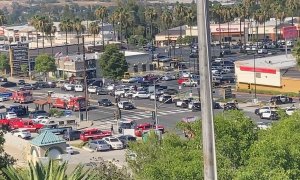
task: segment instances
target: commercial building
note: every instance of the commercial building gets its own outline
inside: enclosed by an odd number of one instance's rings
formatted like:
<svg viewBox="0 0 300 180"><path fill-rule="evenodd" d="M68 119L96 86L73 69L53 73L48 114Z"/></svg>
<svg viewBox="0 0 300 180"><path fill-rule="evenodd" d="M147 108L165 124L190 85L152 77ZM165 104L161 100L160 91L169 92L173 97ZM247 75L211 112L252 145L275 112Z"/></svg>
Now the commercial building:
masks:
<svg viewBox="0 0 300 180"><path fill-rule="evenodd" d="M253 92L256 87L256 90L271 91L286 93L290 92L297 93L300 91L300 72L295 68L296 64L295 58L290 55L283 55L268 57L261 57L256 55L250 60L235 61L235 69L237 85L237 90L248 90Z"/></svg>

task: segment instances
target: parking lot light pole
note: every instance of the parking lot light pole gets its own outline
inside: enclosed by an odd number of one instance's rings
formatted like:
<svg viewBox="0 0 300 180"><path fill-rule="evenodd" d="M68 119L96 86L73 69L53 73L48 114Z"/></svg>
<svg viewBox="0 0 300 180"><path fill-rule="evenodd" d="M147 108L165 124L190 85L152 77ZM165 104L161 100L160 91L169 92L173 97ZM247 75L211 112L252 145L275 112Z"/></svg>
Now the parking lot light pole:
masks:
<svg viewBox="0 0 300 180"><path fill-rule="evenodd" d="M155 105L154 103L155 113L155 120L156 130L158 130L158 124L157 109L157 104L156 89L156 81L157 81L160 79L154 81L154 101Z"/></svg>
<svg viewBox="0 0 300 180"><path fill-rule="evenodd" d="M254 71L253 69L254 73L254 98L256 99L257 98L256 89L256 56L254 53L254 63L253 61Z"/></svg>

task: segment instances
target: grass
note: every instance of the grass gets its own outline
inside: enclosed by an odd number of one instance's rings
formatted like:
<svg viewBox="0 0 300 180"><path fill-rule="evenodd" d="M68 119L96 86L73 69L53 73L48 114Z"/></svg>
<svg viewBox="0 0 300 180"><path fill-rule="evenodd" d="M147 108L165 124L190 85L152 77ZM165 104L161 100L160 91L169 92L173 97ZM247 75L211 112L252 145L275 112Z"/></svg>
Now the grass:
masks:
<svg viewBox="0 0 300 180"><path fill-rule="evenodd" d="M73 144L71 145L78 148L82 148L89 142L79 142L81 143Z"/></svg>
<svg viewBox="0 0 300 180"><path fill-rule="evenodd" d="M299 97L299 94L297 93L292 92L288 92L284 93L279 91L265 90L256 90L256 93L259 94L275 95L284 95L292 97ZM244 92L249 93L249 90L247 89L238 89L237 92ZM253 91L252 92L253 94Z"/></svg>

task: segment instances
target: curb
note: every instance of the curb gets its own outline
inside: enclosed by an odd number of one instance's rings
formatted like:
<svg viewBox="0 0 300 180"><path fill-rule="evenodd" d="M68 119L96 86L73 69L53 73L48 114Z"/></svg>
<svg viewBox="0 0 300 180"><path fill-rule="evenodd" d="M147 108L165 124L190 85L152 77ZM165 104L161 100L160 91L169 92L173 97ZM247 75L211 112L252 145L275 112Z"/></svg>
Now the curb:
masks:
<svg viewBox="0 0 300 180"><path fill-rule="evenodd" d="M82 146L82 149L92 153L95 151L93 150L92 150L89 148L84 146L83 148Z"/></svg>

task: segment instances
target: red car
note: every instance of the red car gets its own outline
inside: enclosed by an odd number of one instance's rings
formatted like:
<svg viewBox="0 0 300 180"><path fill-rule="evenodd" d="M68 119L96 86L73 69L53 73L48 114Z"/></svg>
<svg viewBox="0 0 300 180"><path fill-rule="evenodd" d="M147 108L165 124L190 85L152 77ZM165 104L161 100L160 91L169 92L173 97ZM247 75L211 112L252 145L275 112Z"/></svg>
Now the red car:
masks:
<svg viewBox="0 0 300 180"><path fill-rule="evenodd" d="M156 129L156 126L149 123L143 123L138 125L137 125L135 129L135 134L137 137L141 137L143 133L143 132ZM160 125L158 125L158 130L160 130L163 134L164 132L164 126Z"/></svg>
<svg viewBox="0 0 300 180"><path fill-rule="evenodd" d="M177 80L177 81L180 86L183 82L184 82L190 79L191 78L182 77Z"/></svg>
<svg viewBox="0 0 300 180"><path fill-rule="evenodd" d="M36 132L44 126L41 124L34 123L34 121L30 120L24 120L20 119L18 120L12 120L10 123L10 127L12 130L15 129L20 129L18 128L26 129L31 132Z"/></svg>
<svg viewBox="0 0 300 180"><path fill-rule="evenodd" d="M102 139L103 137L107 137L112 135L112 132L110 131L103 131L95 128L93 129L87 129L82 131L80 135L80 139L83 141L87 141L97 139Z"/></svg>

